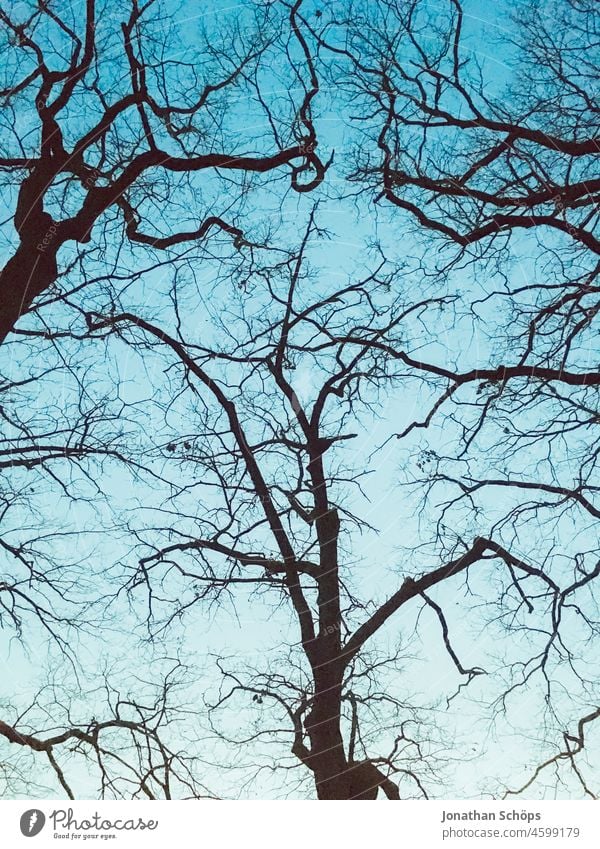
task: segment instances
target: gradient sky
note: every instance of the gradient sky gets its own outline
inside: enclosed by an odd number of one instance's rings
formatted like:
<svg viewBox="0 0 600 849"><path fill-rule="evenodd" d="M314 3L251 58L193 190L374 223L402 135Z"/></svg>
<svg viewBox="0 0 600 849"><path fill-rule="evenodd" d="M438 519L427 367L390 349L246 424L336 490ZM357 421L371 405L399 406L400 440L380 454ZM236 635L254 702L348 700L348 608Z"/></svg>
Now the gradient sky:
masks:
<svg viewBox="0 0 600 849"><path fill-rule="evenodd" d="M491 723L489 705L504 690L504 649L514 658L528 652L532 634L508 637L503 647L501 626L475 611L465 616L463 584L455 582L435 595L446 611L454 645L464 665L482 666L487 672L445 705L461 681L444 650L438 620L416 603L389 621L377 638L376 648L383 653L400 647L407 659L400 672L386 673L385 685L422 709L430 726L431 750L447 761L433 795L470 798L496 792L504 779L516 786L530 776L532 767L562 741L557 735L546 740L538 719L545 708L540 687L515 693L506 716L498 711ZM96 690L99 670L106 665L122 690L140 686L136 676L152 682L168 664L159 658L180 653L190 670L184 698L196 706L213 697L219 681L213 656L230 657L232 669L276 664L279 647L299 638L287 609L240 594L220 609L197 606L159 642L147 647L138 619L146 602L140 593L132 607L124 597L91 614L98 619L71 643L85 670L78 682L35 621L25 622L22 644L7 627L1 634L5 687L0 703L21 711L38 687L52 677L78 701L79 717L103 714ZM418 574L437 563L435 552L416 548L431 537L431 518L405 484L416 475L415 465L425 447L442 452L458 432L442 418L402 443L390 438L415 417L421 417L435 395L413 380L381 397L377 410L354 424L359 436L340 450L340 457L358 470L371 469L361 492L350 492L346 504L377 530L353 535L346 556L352 564L355 587L362 597L384 601L407 574ZM125 518L138 528L148 523L140 502L160 505L168 493L167 487L147 491L115 464L105 463L101 478L103 497L80 475L73 485L80 498L70 503L50 479L35 472L34 510L10 510L6 520L17 538L24 526L76 533L48 541L52 552L80 569L82 593L111 593L122 563L132 569L137 559L131 538L110 529ZM319 197L318 221L331 235L311 249L315 292L329 291L373 262L367 246L377 238L392 261L405 264L398 278L409 294L423 285L417 266L424 244L391 210L366 199L345 200L347 161L356 138L338 90L324 90L320 96L319 137L323 150L335 149L334 164ZM167 421L154 393L164 383L166 358L153 352L144 357L118 340L44 348L44 362L74 362L85 373L91 399L112 392L111 379L119 382L118 400L126 403L132 438L142 442L147 434L163 445L183 426L189 411L186 399L174 404ZM500 298L482 307L478 324L460 313L451 329L440 319L440 334L423 334L416 323L407 330L424 359L473 367L493 360L497 345L492 334L498 319L507 320ZM211 740L202 708L187 730L205 762L203 782L218 794L252 797L279 796L290 790L289 776L261 773L258 780L246 785L242 765L254 757L253 751L220 748ZM237 295L218 278L221 246L212 261L205 257L194 284L182 272L185 334L189 341L219 337L219 322L234 308ZM499 53L496 41L510 28L504 3L466 2L466 40L491 83L499 89L511 80L510 57ZM299 239L316 196L280 195L278 183L260 188L253 200L257 232L276 222L278 238L292 244ZM173 270L164 267L141 275L123 295L124 307L174 326L167 302ZM246 5L184 1L172 9L183 49L194 40L195 26L218 28L225 19L244 19ZM40 422L50 409L72 411L76 386L67 368L62 368L44 384L35 414ZM450 274L445 287L467 301L499 288L491 270L483 277L467 268ZM592 547L593 535L584 518L568 516L556 526L558 547ZM455 518L467 528L483 521L487 527L508 508L510 496L493 491L480 500L485 519L457 510ZM532 239L516 239L512 280L528 282L537 276ZM2 373L15 379L36 365L23 342L3 350ZM273 720L267 709L249 703L223 720L232 732ZM264 130L243 103L232 107L231 132L239 122L239 144ZM543 556L545 528L513 542L514 553ZM572 723L588 705L583 691L557 706L562 719ZM298 395L309 398L318 382L309 365L297 369ZM473 575L472 593L494 589L494 566ZM273 64L270 95L283 103L288 93L280 68ZM66 767L78 794L91 785L75 760ZM81 294L81 304L93 308L104 300L100 285ZM194 468L165 465L173 479L194 479ZM59 327L71 317L52 306L42 316ZM40 783L50 778L39 761L25 756ZM143 268L143 252L129 251L121 261ZM203 202L208 208L220 186L208 184ZM392 729L381 729L381 752L393 737ZM226 759L242 766L232 772L215 767ZM445 753L443 743L455 736L458 744ZM558 786L558 795L570 795L573 785ZM25 473L15 474L16 486L26 486ZM590 678L595 654L587 647ZM9 223L5 225L5 246L12 240ZM257 315L263 295L255 295ZM435 493L440 502L451 492ZM271 747L287 759L286 749ZM195 494L186 505L194 510Z"/></svg>

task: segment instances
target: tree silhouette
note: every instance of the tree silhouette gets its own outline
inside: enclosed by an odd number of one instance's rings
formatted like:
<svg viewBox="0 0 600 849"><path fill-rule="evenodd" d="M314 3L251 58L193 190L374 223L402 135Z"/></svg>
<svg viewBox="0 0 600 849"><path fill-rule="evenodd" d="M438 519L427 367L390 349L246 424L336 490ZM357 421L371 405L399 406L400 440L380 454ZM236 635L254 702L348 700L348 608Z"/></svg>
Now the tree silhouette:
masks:
<svg viewBox="0 0 600 849"><path fill-rule="evenodd" d="M141 701L142 681L137 681L138 701L130 697L106 677L97 679L94 703L107 717L99 720L92 716L82 722L75 718L78 714L77 699L54 681L43 687L24 711L10 723L0 720L0 736L17 750L31 755L34 761L21 765L19 781L27 794L43 785L44 770L38 759L46 757L51 773L69 799L86 793L80 782L92 775L96 784L92 791L99 798L124 798L167 799L185 797L204 798L213 796L197 779L197 766L183 748L171 749L168 740L172 725L177 727L186 710L173 699L183 670L177 662L166 673L152 696L147 692ZM8 770L5 780L8 793L15 793L15 779ZM9 763L15 768L19 756L13 756ZM78 760L86 766L86 773L82 773Z"/></svg>
<svg viewBox="0 0 600 849"><path fill-rule="evenodd" d="M235 593L239 586L262 588L290 601L301 643L275 673L257 670L250 676L219 661L225 688L208 709L213 716L243 692L261 705L266 698L286 712L292 752L312 774L318 798L374 798L379 788L390 798L400 798L397 778L427 796L420 770L430 769L416 739L401 732L384 752L376 738L368 746L364 729L379 700L389 698L401 730L407 721L399 696L381 694L383 668L395 668L400 656L373 658L369 651L381 630L418 603L438 624L441 642L462 688L486 673L483 665L464 663L451 635L456 616L447 613L447 600L466 592L465 607L476 583L481 604L504 625L507 648L511 633L526 628L539 636L510 666L510 682L501 697L503 703L537 676L546 681L549 697L562 685L563 673L554 671L557 660L568 657L575 676L585 677L570 642L580 639L570 611L583 619L590 641L597 629L588 589L599 573L599 564L584 565L589 552L578 552L569 568L553 547L544 563L522 553L523 545L509 535L533 516L543 527L543 511L549 508L552 523L561 504L594 516L595 508L585 490L510 479L480 480L468 475L476 460L464 459L479 430L497 430L503 411L480 413L476 425L459 420L455 456L422 449L417 467L425 472L423 484L429 492L443 484L448 497L433 528L433 549L428 558L406 552L405 578L384 598L368 583L358 589L351 567L356 530L368 528L367 516L356 512L348 488L359 486L364 447L350 449L367 421L372 422L384 392L409 393L427 381L451 382L452 393L468 382L494 386L496 374L474 372L467 381L417 360L405 348L424 347L437 315L454 302L455 296L433 295L409 304L396 267L382 257L376 271L329 289L320 281L310 282L307 254L317 228L314 211L299 249L260 273L268 282L268 298L251 307L243 297L223 316L223 342L208 348L129 312L88 319L91 333L119 328L123 342L166 350L166 362L177 362L188 390L201 402L198 425L191 411L181 418L189 428L185 438L168 443L166 450L191 472L195 497L206 508L193 516L173 497L163 529L155 524L139 537L152 551L141 557L129 590L146 589L149 601L149 628L159 631L195 604ZM483 501L476 505L474 492L503 486L557 495L557 502L500 503L500 516ZM466 463L468 470L455 480L443 471L445 465ZM489 447L483 463L504 458L504 444ZM475 506L476 523L461 516L463 497ZM424 422L414 420L395 436L405 440ZM298 372L312 375L309 389L296 389ZM527 373L529 385L548 382L547 374ZM582 378L572 382L586 393L597 380ZM420 334L410 327L415 315L426 330ZM551 378L558 384L571 378L559 370ZM457 522L445 518L456 508ZM176 539L161 545L160 536Z"/></svg>
<svg viewBox="0 0 600 849"><path fill-rule="evenodd" d="M68 635L129 630L166 654L171 643L212 664L205 695L195 694L197 719L225 773L243 746L251 753L244 780L254 781L266 770L284 775L286 793L329 799L459 796L463 773L452 776L453 758L465 762L493 729L516 725L528 742L498 774L476 784L479 794L567 793L594 796L594 774L585 760L598 712L598 469L598 254L597 106L591 83L599 14L586 0L548 0L543 10L522 5L502 32L501 70L476 52L483 32L465 3L378 2L313 5L299 2L243 4L240 20L223 21L176 49L174 32L149 3L97 28L94 4L88 2L85 34L45 3L19 24L4 14L9 50L29 57L18 73L8 61L6 130L29 96L37 103L14 150L5 143L4 171L14 194L16 241L0 282L3 347L12 367L2 387L0 459L8 473L0 545L12 566L0 594L5 617L20 634L24 622L47 630L70 663L79 664ZM89 724L59 711L56 726L5 718L0 736L46 755L65 793L76 792L53 753L69 741L96 760L103 794L167 796L212 794L194 773L203 757L183 759L168 718L188 716L173 687L150 699L128 694L126 717L108 695ZM264 632L272 642L251 654L197 645L205 618L214 630L231 627L231 609L249 646ZM130 758L106 778L114 748L99 741L114 732L127 735ZM465 705L486 719L484 735L460 713ZM337 151L325 164L316 153L318 125L320 146ZM336 120L317 125L317 103Z"/></svg>
<svg viewBox="0 0 600 849"><path fill-rule="evenodd" d="M127 241L164 249L224 230L238 245L244 241L244 231L220 212L235 214L230 175L242 175L238 195L242 201L250 174L268 174L286 166L292 188L303 193L320 183L325 170L317 155L311 105L319 89L313 63L296 17L301 2L282 9L288 17L288 33L280 34L281 20L274 20L270 5L258 6L253 22L221 31L221 42L211 43L210 35L182 51L174 41L173 28L162 22L157 4L134 2L120 13L88 0L83 22L77 21L74 9L58 13L47 3L23 5L16 16L2 10L4 70L1 92L5 107L0 167L14 197L12 252L0 275L0 342L42 294L52 288L69 264L59 262L60 249L73 243L77 253L68 263L82 263L81 274L86 272L84 244L103 245L105 224L117 213ZM261 94L262 63L293 50L292 41L298 42L291 70L300 87L299 100L274 120L269 102ZM266 137L253 136L245 153L241 132L232 138L229 120L243 121L241 114L226 116L226 98L234 92L253 98L267 125ZM194 227L184 230L169 226L178 221L177 207L192 197L201 198L203 183L213 182L215 173L223 176L222 198L207 212L197 204ZM154 209L159 185L163 209L158 217ZM176 59L163 58L172 50Z"/></svg>

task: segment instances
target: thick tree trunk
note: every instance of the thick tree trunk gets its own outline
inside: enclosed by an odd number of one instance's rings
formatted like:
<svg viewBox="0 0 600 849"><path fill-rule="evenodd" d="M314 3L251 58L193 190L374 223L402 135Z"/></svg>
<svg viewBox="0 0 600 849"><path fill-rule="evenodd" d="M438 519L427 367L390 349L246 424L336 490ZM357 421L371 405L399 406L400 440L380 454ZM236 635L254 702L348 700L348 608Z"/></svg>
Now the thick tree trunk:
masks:
<svg viewBox="0 0 600 849"><path fill-rule="evenodd" d="M20 236L20 242L14 254L0 273L0 345L13 329L19 319L29 308L34 300L58 279L57 258L58 247L64 242L64 235L60 231L61 225L42 209L43 193L51 178L45 170L40 170L27 179L22 185L13 224Z"/></svg>
<svg viewBox="0 0 600 849"><path fill-rule="evenodd" d="M56 254L54 250L43 251L38 248L37 244L22 242L12 257L0 273L0 345L14 328L18 320L30 307L34 299L55 282L57 278Z"/></svg>
<svg viewBox="0 0 600 849"><path fill-rule="evenodd" d="M305 726L311 743L310 750L303 756L303 762L313 771L318 800L374 800L381 789L389 799L400 799L397 785L368 760L359 762L349 761L345 752L341 728L341 717L343 666L339 659L327 661L323 655L315 669L315 693L312 709L306 719Z"/></svg>
<svg viewBox="0 0 600 849"><path fill-rule="evenodd" d="M342 686L340 672L331 664L324 663L315 673L315 695L311 712L307 718L305 726L311 742L309 765L314 773L318 799L350 799L351 790L348 778L348 764L344 750L343 740L340 726ZM327 666L332 667L328 673Z"/></svg>

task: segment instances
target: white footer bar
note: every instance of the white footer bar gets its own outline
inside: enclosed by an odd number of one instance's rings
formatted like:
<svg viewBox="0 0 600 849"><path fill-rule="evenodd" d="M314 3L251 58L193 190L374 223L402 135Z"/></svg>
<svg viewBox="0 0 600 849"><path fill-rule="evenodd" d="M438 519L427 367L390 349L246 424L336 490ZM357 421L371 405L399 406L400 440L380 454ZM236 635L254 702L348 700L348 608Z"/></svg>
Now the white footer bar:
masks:
<svg viewBox="0 0 600 849"><path fill-rule="evenodd" d="M12 849L28 846L38 848L71 844L122 849L133 847L164 847L176 849L223 846L244 849L373 849L378 846L402 849L449 847L513 847L520 849L562 847L577 849L597 849L600 845L600 807L592 801L499 802L407 801L380 804L355 802L183 801L160 802L36 801L0 801L0 846Z"/></svg>

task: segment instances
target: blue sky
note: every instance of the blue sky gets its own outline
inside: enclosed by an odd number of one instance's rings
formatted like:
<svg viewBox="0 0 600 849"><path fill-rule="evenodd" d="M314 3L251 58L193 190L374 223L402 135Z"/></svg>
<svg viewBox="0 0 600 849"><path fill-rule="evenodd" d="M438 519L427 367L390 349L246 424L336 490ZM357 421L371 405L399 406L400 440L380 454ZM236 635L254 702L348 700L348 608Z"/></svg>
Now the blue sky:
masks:
<svg viewBox="0 0 600 849"><path fill-rule="evenodd" d="M202 435L198 421L204 401L183 394L173 402L168 395L180 385L178 375L165 351L138 351L119 339L85 342L65 340L36 352L23 338L3 350L3 373L15 379L50 363L55 366L34 401L24 393L13 402L37 429L50 417L71 419L77 410L80 379L84 383L87 410L103 400L115 419L98 425L99 439L109 433L118 445L130 440L139 447L153 470L194 488L171 504L169 486L136 477L111 461L90 469L91 477L60 467L77 498L67 499L55 480L37 471L16 473L7 484L29 499L7 513L5 528L11 539L23 538L24 527L55 534L42 549L57 557L78 583L70 589L87 598L109 595L135 567L141 549L125 531L126 523L151 543L162 537L150 530L160 510L172 506L174 527L193 528L193 516L213 506L193 462L167 460L163 446L185 433ZM537 718L544 709L543 691L528 687L514 696L506 714L497 710L491 723L489 706L506 684L506 654L517 660L531 649L531 631L507 636L479 602L499 588L498 567L491 565L474 575L468 588L459 580L435 595L446 611L454 643L464 665L480 665L488 671L445 705L460 682L444 651L438 620L416 603L387 624L374 645L380 653L399 651L406 659L382 678L388 690L417 706L431 752L450 758L432 787L433 794L470 797L495 792L504 778L526 779L534 763L557 742L543 737ZM490 363L510 329L509 310L500 296L486 302L475 321L464 305L502 287L500 274L459 266L443 282L432 277L439 256L426 248L410 223L367 198L345 199L347 162L357 138L340 91L323 90L317 107L321 149L335 149L334 165L317 195L298 196L266 181L251 194L251 206L238 212L254 238L273 228L275 243L297 244L315 199L319 198L318 223L330 233L309 252L315 278L306 281L306 299L335 289L375 263L373 244L378 239L395 270L396 295L412 298L432 292L459 296L453 312L433 316L426 326L415 320L406 324L406 345L428 361L470 367ZM86 670L78 683L34 620L25 621L24 650L8 629L3 635L5 669L11 684L4 698L18 711L50 673L75 694L81 686L80 715L102 713L95 688L98 669L108 663L123 688L137 686L135 674L156 678L165 664L155 658L180 652L191 671L185 698L197 706L213 698L219 683L213 656L228 656L232 669L277 669L281 647L299 638L286 605L242 592L218 607L199 604L151 647L141 644L146 632L139 623L147 602L141 591L93 609L94 625L71 642ZM360 491L349 487L343 504L375 528L347 539L345 557L359 595L382 602L408 574L418 574L441 561L431 537L440 502L456 493L450 485L435 491L434 505L424 509L413 487L424 450L442 454L454 445L460 431L443 416L402 442L392 438L412 419L423 415L439 392L414 379L402 379L382 389L376 407L352 423L359 436L339 449L339 459L359 472L370 469ZM104 257L92 256L88 270L103 273L103 263L139 273L121 294L120 306L173 329L176 323L169 300L175 278L181 305L182 333L188 342L223 342L227 328L234 336L243 326L234 319L241 303L257 323L268 306L263 288L240 292L226 263L236 258L227 240L219 240L194 249L170 266L157 267L146 249L128 249L119 256L110 244ZM250 764L256 751L216 746L202 708L188 726L206 770L204 782L218 793L269 796L286 792L286 777L263 775L250 785L243 784L244 768L230 773L216 766L227 759ZM510 70L494 41L506 25L502 4L467 3L468 41L492 85L501 88L510 78ZM542 560L554 544L569 558L571 550L594 546L592 527L574 510L555 523L549 540L547 526L523 523L512 543L515 552ZM174 14L183 47L194 47L197 26L204 22L210 32L245 15L245 4L202 4L183 2ZM185 223L223 199L224 183L217 178L183 187L179 207L164 213L160 199L147 208L150 220ZM480 497L477 512L461 504L448 513L447 547L455 534L486 532L510 506L510 496L491 490ZM110 282L102 280L73 295L74 311L50 305L30 322L82 328L78 309L106 311L111 299ZM243 100L227 104L226 127L239 148L253 147L267 126L264 117L254 120L254 107ZM539 275L533 239L516 240L510 266L513 281L531 282ZM222 719L232 734L273 719L266 709L246 703ZM273 62L266 88L274 108L289 109L289 72ZM583 691L557 701L558 725L578 717L590 697ZM313 363L306 358L296 369L299 394L308 398L319 386ZM581 450L577 433L548 459L568 473L569 454ZM521 472L544 462L543 450L535 448L508 459ZM476 461L510 462L485 453L499 436L492 427L482 434ZM372 740L384 749L394 732L383 723ZM567 670L555 669L557 684L573 687ZM87 779L73 761L71 775L85 787ZM586 662L592 679L595 653L587 645ZM182 598L190 587L174 585L168 592ZM444 740L456 734L457 746L447 753ZM582 362L596 353L593 339L588 352L578 352ZM468 615L465 611L470 592L475 600ZM7 248L13 234L5 225ZM272 747L287 759L285 747Z"/></svg>

